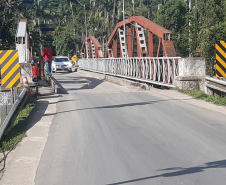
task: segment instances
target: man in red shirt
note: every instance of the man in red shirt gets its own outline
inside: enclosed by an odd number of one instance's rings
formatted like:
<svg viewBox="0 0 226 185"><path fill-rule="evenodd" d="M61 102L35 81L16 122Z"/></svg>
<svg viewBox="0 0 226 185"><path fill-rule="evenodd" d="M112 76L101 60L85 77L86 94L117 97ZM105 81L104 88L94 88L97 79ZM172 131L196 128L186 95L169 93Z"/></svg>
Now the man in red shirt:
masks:
<svg viewBox="0 0 226 185"><path fill-rule="evenodd" d="M51 49L46 46L48 45L44 45L45 49L42 51L42 55L40 56L44 57L45 62L47 71L48 74L51 75L51 71L52 57L52 50Z"/></svg>

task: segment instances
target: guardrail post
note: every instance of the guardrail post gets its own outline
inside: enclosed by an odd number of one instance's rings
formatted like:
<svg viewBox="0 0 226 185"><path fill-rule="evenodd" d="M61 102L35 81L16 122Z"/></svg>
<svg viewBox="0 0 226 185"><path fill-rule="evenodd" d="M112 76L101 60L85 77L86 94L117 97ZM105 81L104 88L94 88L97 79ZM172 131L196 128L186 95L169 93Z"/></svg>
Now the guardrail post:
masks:
<svg viewBox="0 0 226 185"><path fill-rule="evenodd" d="M3 123L7 115L7 105L0 105L0 125Z"/></svg>
<svg viewBox="0 0 226 185"><path fill-rule="evenodd" d="M205 93L209 96L213 96L214 94L214 90L212 88L208 88L208 86Z"/></svg>
<svg viewBox="0 0 226 185"><path fill-rule="evenodd" d="M11 108L10 105L12 106L13 102L13 97L11 91L7 90L3 89L5 90L1 90L0 93L0 125L2 124Z"/></svg>
<svg viewBox="0 0 226 185"><path fill-rule="evenodd" d="M51 83L51 87L52 87L54 93L56 93L55 82L51 79L50 78Z"/></svg>

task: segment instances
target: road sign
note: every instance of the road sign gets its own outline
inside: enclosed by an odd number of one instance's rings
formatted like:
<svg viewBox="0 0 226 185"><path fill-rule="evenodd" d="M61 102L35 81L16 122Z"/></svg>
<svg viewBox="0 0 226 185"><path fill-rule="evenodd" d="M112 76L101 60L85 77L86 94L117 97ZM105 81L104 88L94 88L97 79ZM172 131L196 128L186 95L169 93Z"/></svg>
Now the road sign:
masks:
<svg viewBox="0 0 226 185"><path fill-rule="evenodd" d="M75 63L76 61L76 60L80 59L75 55L71 58Z"/></svg>
<svg viewBox="0 0 226 185"><path fill-rule="evenodd" d="M215 46L216 48L216 77L226 77L226 43L223 41L219 41L221 42L217 42Z"/></svg>
<svg viewBox="0 0 226 185"><path fill-rule="evenodd" d="M55 31L55 25L53 24L40 24L40 30L43 31Z"/></svg>
<svg viewBox="0 0 226 185"><path fill-rule="evenodd" d="M0 59L1 79L2 87L7 88L17 87L21 87L20 78L20 68L18 55L18 51L16 50L0 50Z"/></svg>

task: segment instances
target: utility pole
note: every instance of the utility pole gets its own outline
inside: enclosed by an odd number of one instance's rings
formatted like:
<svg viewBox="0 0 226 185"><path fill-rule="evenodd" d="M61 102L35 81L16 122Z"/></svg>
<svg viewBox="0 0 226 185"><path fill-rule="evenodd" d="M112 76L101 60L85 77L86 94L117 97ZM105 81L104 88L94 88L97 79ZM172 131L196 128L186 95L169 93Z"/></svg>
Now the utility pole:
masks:
<svg viewBox="0 0 226 185"><path fill-rule="evenodd" d="M135 15L135 9L134 4L134 0L132 0L133 8L133 15Z"/></svg>
<svg viewBox="0 0 226 185"><path fill-rule="evenodd" d="M192 41L191 36L191 19L192 5L192 0L189 0L189 57L192 57L191 44Z"/></svg>
<svg viewBox="0 0 226 185"><path fill-rule="evenodd" d="M124 39L125 37L125 5L124 0L123 1L123 17L124 31Z"/></svg>
<svg viewBox="0 0 226 185"><path fill-rule="evenodd" d="M124 28L124 32L125 46L126 50L124 51L127 51L126 38L126 33L125 20L125 4L124 0L123 1L123 20ZM126 54L127 56L127 53Z"/></svg>
<svg viewBox="0 0 226 185"><path fill-rule="evenodd" d="M84 6L85 19L85 23L86 35L85 48L86 46L86 53L87 59L89 55L87 51L87 27L86 14L85 4L83 4L78 0L76 1L80 3L78 4L82 4L80 5Z"/></svg>
<svg viewBox="0 0 226 185"><path fill-rule="evenodd" d="M86 15L85 5L84 3L84 8L85 16L85 20L86 34L86 39L85 43L86 47L86 55L88 59L89 54L87 50L87 46L88 48L87 43L87 28Z"/></svg>
<svg viewBox="0 0 226 185"><path fill-rule="evenodd" d="M70 5L72 13L73 23L74 21L73 12L73 8L72 3L70 0Z"/></svg>
<svg viewBox="0 0 226 185"><path fill-rule="evenodd" d="M72 2L70 0L70 5L72 13L73 25L74 27L75 25L74 17L73 13L73 9ZM76 29L74 28L73 27L74 35L76 35ZM75 43L75 55L76 53L76 41Z"/></svg>
<svg viewBox="0 0 226 185"><path fill-rule="evenodd" d="M114 28L114 24L115 12L115 5L116 1L115 3L116 0L114 0L113 14L112 20L111 31L112 33Z"/></svg>

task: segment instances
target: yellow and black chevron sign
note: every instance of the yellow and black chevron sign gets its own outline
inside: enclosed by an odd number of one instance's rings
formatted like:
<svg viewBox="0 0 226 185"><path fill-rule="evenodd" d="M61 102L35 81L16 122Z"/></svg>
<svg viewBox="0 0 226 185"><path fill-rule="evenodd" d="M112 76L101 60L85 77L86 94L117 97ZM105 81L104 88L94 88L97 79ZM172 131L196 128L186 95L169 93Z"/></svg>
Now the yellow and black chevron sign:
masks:
<svg viewBox="0 0 226 185"><path fill-rule="evenodd" d="M20 78L20 68L18 54L17 50L0 50L0 61L1 75L1 79L2 87L6 88L17 87L21 87Z"/></svg>
<svg viewBox="0 0 226 185"><path fill-rule="evenodd" d="M223 41L219 41L221 42L217 42L215 46L216 46L216 77L226 77L226 43Z"/></svg>

